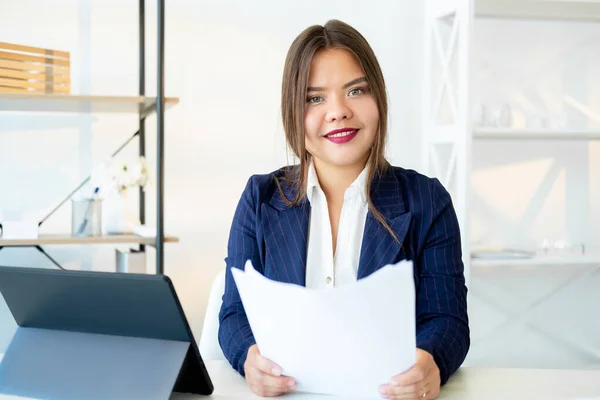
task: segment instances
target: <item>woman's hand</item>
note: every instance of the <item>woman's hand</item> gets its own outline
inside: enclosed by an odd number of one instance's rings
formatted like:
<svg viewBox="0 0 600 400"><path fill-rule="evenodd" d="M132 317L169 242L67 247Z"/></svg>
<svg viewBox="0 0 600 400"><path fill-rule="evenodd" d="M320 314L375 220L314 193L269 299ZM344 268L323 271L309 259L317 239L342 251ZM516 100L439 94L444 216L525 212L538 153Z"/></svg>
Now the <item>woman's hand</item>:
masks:
<svg viewBox="0 0 600 400"><path fill-rule="evenodd" d="M441 381L439 368L436 364L432 355L424 350L417 349L416 362L414 366L407 371L392 378L391 382L380 387L380 393L383 398L390 399L414 399L412 400L434 399L439 395Z"/></svg>
<svg viewBox="0 0 600 400"><path fill-rule="evenodd" d="M294 379L282 375L282 369L277 365L261 355L256 344L250 347L244 364L245 378L251 390L256 394L262 397L275 397L288 392L295 390L296 386Z"/></svg>

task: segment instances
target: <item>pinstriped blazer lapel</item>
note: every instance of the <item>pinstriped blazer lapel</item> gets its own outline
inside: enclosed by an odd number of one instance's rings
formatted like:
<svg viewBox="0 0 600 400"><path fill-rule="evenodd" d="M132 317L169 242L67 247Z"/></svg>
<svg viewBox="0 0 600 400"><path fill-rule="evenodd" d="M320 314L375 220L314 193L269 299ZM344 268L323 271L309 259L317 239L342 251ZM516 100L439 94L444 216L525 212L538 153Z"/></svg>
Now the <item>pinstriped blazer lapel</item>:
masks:
<svg viewBox="0 0 600 400"><path fill-rule="evenodd" d="M273 268L272 274L278 281L305 286L307 245L310 204L306 200L297 206L291 208L285 204L279 191L276 187L272 198L268 205L263 203L263 229L268 261ZM287 198L291 200L295 195L293 189L282 182L282 187Z"/></svg>
<svg viewBox="0 0 600 400"><path fill-rule="evenodd" d="M385 174L375 179L372 185L371 195L374 206L379 211L398 238L398 243L379 222L369 210L367 217L361 249L358 272L358 279L364 278L385 265L394 263L400 260L403 254L402 244L404 243L412 218L412 214L406 210L406 206L402 197L400 184L392 169Z"/></svg>

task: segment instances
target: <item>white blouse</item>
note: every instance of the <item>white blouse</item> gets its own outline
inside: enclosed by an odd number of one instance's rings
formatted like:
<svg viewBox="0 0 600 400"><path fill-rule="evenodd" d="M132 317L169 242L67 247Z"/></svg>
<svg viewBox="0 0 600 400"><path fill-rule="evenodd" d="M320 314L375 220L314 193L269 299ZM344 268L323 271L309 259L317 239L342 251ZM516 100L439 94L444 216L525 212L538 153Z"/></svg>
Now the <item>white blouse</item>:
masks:
<svg viewBox="0 0 600 400"><path fill-rule="evenodd" d="M353 183L346 189L339 222L335 258L333 252L330 221L326 197L319 184L318 178L312 161L309 166L307 184L307 196L311 206L307 254L306 275L306 287L318 289L338 287L356 281L357 277L360 253L368 208L366 193L366 187L367 169L365 168Z"/></svg>

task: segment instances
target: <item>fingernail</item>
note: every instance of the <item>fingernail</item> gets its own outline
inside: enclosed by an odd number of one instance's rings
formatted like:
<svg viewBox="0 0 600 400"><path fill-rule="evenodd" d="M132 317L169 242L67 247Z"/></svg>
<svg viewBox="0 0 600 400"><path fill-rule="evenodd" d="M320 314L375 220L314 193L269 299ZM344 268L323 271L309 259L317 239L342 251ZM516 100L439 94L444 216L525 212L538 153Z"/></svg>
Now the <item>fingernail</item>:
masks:
<svg viewBox="0 0 600 400"><path fill-rule="evenodd" d="M288 385L291 389L295 389L296 387L296 383L294 381L290 380L289 382L288 380Z"/></svg>
<svg viewBox="0 0 600 400"><path fill-rule="evenodd" d="M281 369L277 368L273 368L272 373L275 376L280 376L282 373Z"/></svg>
<svg viewBox="0 0 600 400"><path fill-rule="evenodd" d="M383 387L379 389L379 393L383 396L386 396L387 395L387 391L385 387L384 389Z"/></svg>

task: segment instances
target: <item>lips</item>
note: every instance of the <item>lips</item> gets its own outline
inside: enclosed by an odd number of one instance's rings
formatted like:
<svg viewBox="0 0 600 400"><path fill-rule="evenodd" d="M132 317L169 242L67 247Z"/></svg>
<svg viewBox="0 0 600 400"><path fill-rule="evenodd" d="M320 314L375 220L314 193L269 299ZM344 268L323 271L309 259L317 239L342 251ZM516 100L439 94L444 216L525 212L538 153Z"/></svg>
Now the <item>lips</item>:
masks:
<svg viewBox="0 0 600 400"><path fill-rule="evenodd" d="M329 132L324 136L326 137L344 137L342 136L353 133L359 129L349 127L347 128L342 128L333 130Z"/></svg>
<svg viewBox="0 0 600 400"><path fill-rule="evenodd" d="M348 128L343 128L341 129L333 130L323 137L334 143L339 144L346 143L355 138L360 129Z"/></svg>

